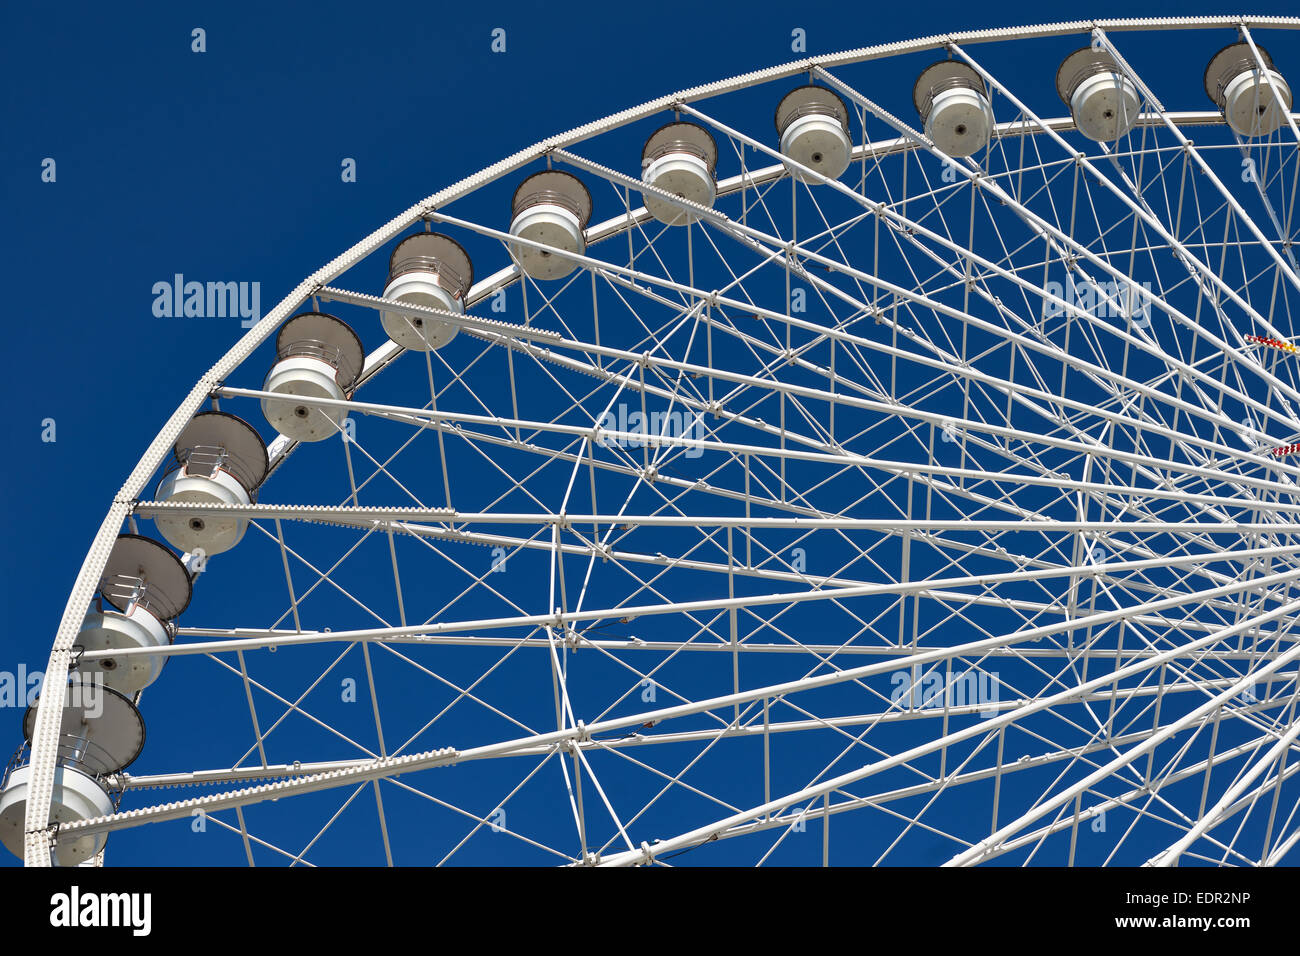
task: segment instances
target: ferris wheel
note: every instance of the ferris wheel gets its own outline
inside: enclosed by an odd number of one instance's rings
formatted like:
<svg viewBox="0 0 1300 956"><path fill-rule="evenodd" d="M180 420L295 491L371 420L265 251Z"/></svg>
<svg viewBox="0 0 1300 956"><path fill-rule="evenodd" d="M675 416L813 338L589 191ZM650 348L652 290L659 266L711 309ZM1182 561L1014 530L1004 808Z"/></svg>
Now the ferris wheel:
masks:
<svg viewBox="0 0 1300 956"><path fill-rule="evenodd" d="M935 36L807 59L667 96L541 142L416 204L306 279L194 385L115 497L77 579L0 795L0 840L32 866L220 854L250 863L1275 865L1300 855L1299 631L1300 332L1292 315L1300 294L1300 134L1286 71L1300 69L1300 17L1205 17L1063 23Z"/></svg>

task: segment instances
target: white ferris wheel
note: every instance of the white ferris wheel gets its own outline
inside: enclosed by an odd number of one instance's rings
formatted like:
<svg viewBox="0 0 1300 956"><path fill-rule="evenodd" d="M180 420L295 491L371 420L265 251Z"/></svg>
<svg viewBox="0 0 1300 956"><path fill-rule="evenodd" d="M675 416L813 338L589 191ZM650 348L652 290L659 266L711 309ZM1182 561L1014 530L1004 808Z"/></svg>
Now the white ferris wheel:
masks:
<svg viewBox="0 0 1300 956"><path fill-rule="evenodd" d="M546 140L417 203L306 279L195 383L114 499L75 583L0 796L0 838L31 866L221 854L247 863L1274 865L1299 854L1300 498L1299 133L1286 71L1300 69L1298 17L1201 18L1063 23L935 36L808 59L670 95Z"/></svg>

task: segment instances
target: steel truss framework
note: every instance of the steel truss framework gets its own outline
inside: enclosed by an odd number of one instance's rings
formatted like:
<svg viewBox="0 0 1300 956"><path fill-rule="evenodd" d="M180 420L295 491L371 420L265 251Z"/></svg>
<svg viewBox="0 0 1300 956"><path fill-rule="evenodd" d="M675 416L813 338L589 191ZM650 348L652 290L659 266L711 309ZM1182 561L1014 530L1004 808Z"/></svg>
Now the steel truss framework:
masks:
<svg viewBox="0 0 1300 956"><path fill-rule="evenodd" d="M25 862L46 866L60 837L204 817L240 841L248 861L314 863L339 820L372 805L377 859L391 864L490 859L611 865L683 862L1274 864L1294 859L1300 828L1296 614L1300 607L1295 465L1269 450L1300 440L1296 359L1244 337L1291 339L1300 272L1294 253L1300 136L1294 116L1270 138L1237 139L1216 112L1166 108L1201 101L1134 66L1156 34L1198 38L1197 58L1233 37L1300 28L1299 18L1215 17L1062 23L930 37L805 60L671 95L537 144L415 205L306 279L203 376L150 446L110 507L71 592L49 660L45 686L61 686L78 652L76 638L116 535L166 513L246 515L248 539L197 578L195 592L224 593L223 620L184 618L167 656L237 687L252 744L226 768L122 773L123 809L108 817L49 827L61 702L45 694L37 710ZM258 423L260 361L278 325L302 307L331 308L376 342L378 308L457 324L458 340L436 353L373 350L348 411L358 430L309 449L277 437L263 500L244 507L149 501L151 485L182 426L209 401ZM364 291L393 240L420 223L478 243L480 267L507 263L505 223L470 210L477 194L502 195L539 162L580 175L604 210L570 279L539 285L508 263L472 287L465 316L391 302ZM1141 93L1141 119L1118 143L1092 144L1003 80L998 50L1069 37L1111 52ZM870 77L911 77L927 52L968 62L988 83L998 124L988 149L956 161L868 94ZM614 157L671 113L710 129L721 149L717 204L709 210L661 192L699 218L689 227L661 227L641 205L642 182ZM850 171L833 183L783 158L734 101L777 96L799 77L836 90L851 109L857 141ZM371 707L340 714L311 698L359 656ZM305 839L277 834L274 800L327 809ZM276 758L281 725L318 731L312 760ZM284 581L247 596L261 562ZM516 296L502 319L488 307L503 289ZM187 790L175 802L151 802L161 787ZM274 606L269 628L242 617Z"/></svg>

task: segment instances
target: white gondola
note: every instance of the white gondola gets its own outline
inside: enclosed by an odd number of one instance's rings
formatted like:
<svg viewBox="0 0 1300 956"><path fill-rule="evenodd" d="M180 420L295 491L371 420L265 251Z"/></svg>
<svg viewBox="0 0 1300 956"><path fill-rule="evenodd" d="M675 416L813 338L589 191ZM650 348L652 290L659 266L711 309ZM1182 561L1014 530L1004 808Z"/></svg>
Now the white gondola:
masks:
<svg viewBox="0 0 1300 956"><path fill-rule="evenodd" d="M471 259L458 242L440 233L426 232L411 236L399 243L390 256L388 280L383 294L384 298L407 304L429 307L463 315L466 296L473 285L474 275ZM428 351L445 346L459 331L453 323L428 316L410 315L392 310L383 310L380 317L384 330L391 340L406 349Z"/></svg>
<svg viewBox="0 0 1300 956"><path fill-rule="evenodd" d="M543 249L511 243L510 254L524 272L535 279L552 280L565 277L577 269L577 263L563 255L556 255L552 250L573 254L584 254L586 249L585 231L592 212L592 200L586 187L573 175L559 171L547 170L533 174L521 182L512 199L511 235L550 247Z"/></svg>
<svg viewBox="0 0 1300 956"><path fill-rule="evenodd" d="M716 197L715 173L717 158L717 144L709 132L696 124L685 122L674 122L663 126L647 139L642 152L643 182L705 207L712 207ZM698 220L696 214L653 193L647 191L643 196L646 208L656 220L667 225L685 225Z"/></svg>
<svg viewBox="0 0 1300 956"><path fill-rule="evenodd" d="M262 411L270 425L288 438L306 442L321 441L339 433L346 409L338 406L324 407L304 403L298 397L343 400L349 397L362 371L365 355L361 341L348 325L335 317L323 313L307 312L292 317L280 327L277 338L277 360L268 375L262 390L286 396L282 399L262 399Z"/></svg>
<svg viewBox="0 0 1300 956"><path fill-rule="evenodd" d="M1056 88L1061 99L1069 108L1077 129L1087 138L1099 142L1113 142L1131 131L1137 122L1140 108L1140 98L1135 83L1123 73L1111 54L1088 46L1076 51L1065 58L1056 74Z"/></svg>
<svg viewBox="0 0 1300 956"><path fill-rule="evenodd" d="M1275 68L1271 57L1263 47L1257 47L1264 66L1263 71L1248 43L1240 42L1226 46L1213 56L1204 73L1204 87L1207 94L1221 110L1228 125L1239 135L1249 138L1270 135L1284 123L1293 103L1291 88Z"/></svg>
<svg viewBox="0 0 1300 956"><path fill-rule="evenodd" d="M50 814L51 823L64 824L113 814L116 804L110 778L131 764L143 749L145 733L144 722L135 706L126 696L84 677L75 676L65 689ZM26 805L31 779L30 748L37 710L35 703L24 714L25 743L11 760L0 788L0 842L18 857L23 857ZM58 838L53 859L61 866L75 866L90 859L104 848L106 833Z"/></svg>
<svg viewBox="0 0 1300 956"><path fill-rule="evenodd" d="M838 179L848 167L852 154L852 144L849 134L849 113L844 101L830 89L810 85L793 89L783 97L776 108L775 123L780 139L780 151L786 157L828 179ZM814 182L818 181L794 168L793 175L801 181Z"/></svg>
<svg viewBox="0 0 1300 956"><path fill-rule="evenodd" d="M88 612L76 641L87 652L117 649L160 648L174 640L174 620L188 605L192 594L191 575L173 552L157 541L140 535L122 534L117 539L106 563L98 595L97 607ZM156 679L165 661L164 655L135 654L83 661L78 668L79 673L101 681L107 686L128 695L134 695Z"/></svg>
<svg viewBox="0 0 1300 956"><path fill-rule="evenodd" d="M209 411L198 414L182 430L173 447L174 463L155 493L158 500L218 504L250 504L269 469L267 449L258 432L244 420L224 412ZM206 555L218 554L234 547L244 535L248 519L244 517L215 515L159 515L154 520L164 539L184 553L200 549Z"/></svg>
<svg viewBox="0 0 1300 956"><path fill-rule="evenodd" d="M975 154L988 143L994 126L994 119L985 84L977 71L963 61L941 60L925 68L914 85L913 102L924 124L926 134L939 150L952 157L965 157Z"/></svg>

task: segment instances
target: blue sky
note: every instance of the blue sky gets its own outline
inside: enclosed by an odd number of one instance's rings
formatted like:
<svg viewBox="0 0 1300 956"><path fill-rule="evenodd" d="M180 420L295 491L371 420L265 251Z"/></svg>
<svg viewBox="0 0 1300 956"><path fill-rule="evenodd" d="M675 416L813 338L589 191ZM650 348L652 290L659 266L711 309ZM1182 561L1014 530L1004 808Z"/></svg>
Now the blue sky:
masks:
<svg viewBox="0 0 1300 956"><path fill-rule="evenodd" d="M267 4L7 5L0 26L4 105L0 157L6 226L5 271L9 376L3 472L3 622L0 669L41 668L73 579L106 509L140 454L194 382L244 332L235 319L155 317L152 287L178 273L200 280L259 281L266 312L304 276L420 198L544 137L674 90L789 60L791 29L805 28L810 54L943 31L1081 17L1218 13L1223 4L1181 1L1142 4L1106 2L1062 8L1026 3L845 4L838 2L719 4L691 3L552 5L314 3L295 7ZM145 701L154 763L202 764L206 745L152 717L209 691L179 682ZM241 863L238 839L226 834L186 844L187 862ZM124 839L116 862L161 862L170 856L157 842ZM0 709L0 750L19 743L21 711ZM1294 13L1293 3L1260 1L1254 13ZM491 30L506 29L507 53L490 52ZM340 182L340 161L355 158L357 182ZM41 182L41 163L48 156L58 164L55 183ZM191 29L206 30L206 53L191 53ZM54 419L57 441L41 441L44 420ZM345 843L325 854L326 862L347 856ZM191 836L184 824L173 824L175 840ZM1197 88L1188 99L1199 110L1204 100ZM921 846L913 861L934 863Z"/></svg>

